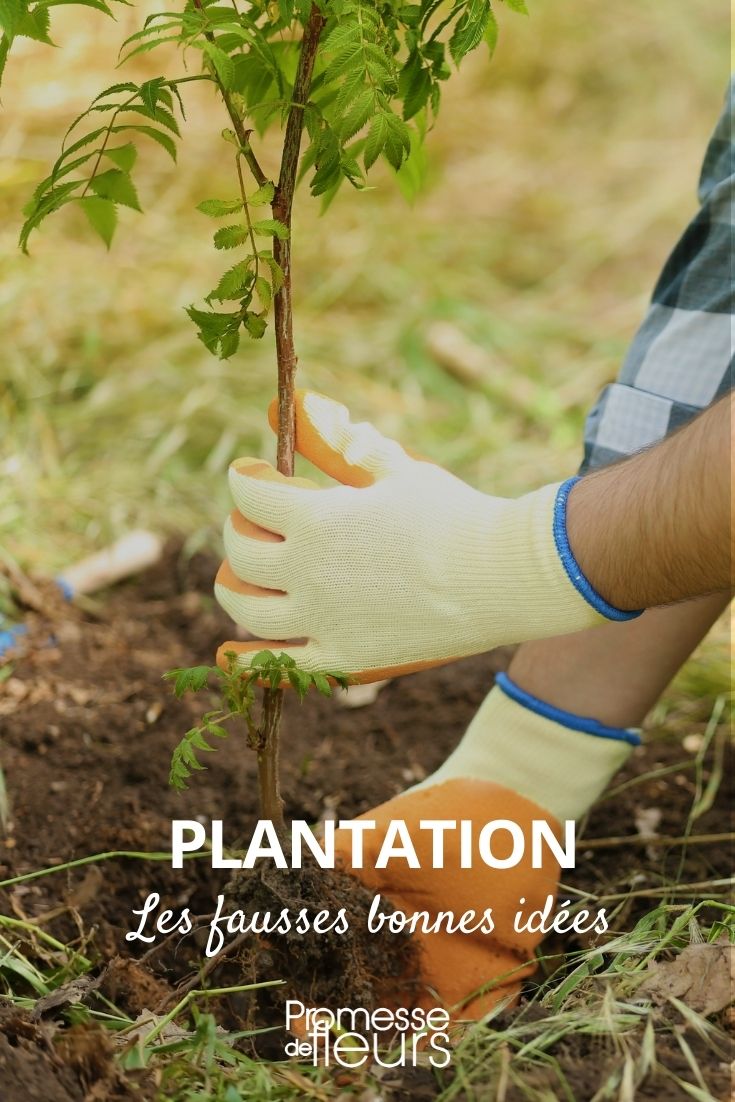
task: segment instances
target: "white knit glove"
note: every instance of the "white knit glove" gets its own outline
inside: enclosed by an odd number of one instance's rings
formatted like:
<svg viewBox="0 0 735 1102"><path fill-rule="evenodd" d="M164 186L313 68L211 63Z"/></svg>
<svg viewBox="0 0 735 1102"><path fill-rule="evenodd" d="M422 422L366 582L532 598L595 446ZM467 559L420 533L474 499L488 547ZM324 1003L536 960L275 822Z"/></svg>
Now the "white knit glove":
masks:
<svg viewBox="0 0 735 1102"><path fill-rule="evenodd" d="M352 424L346 407L318 394L303 392L297 398L296 450L341 485L323 489L302 478L287 479L261 459L240 459L230 468L230 485L237 509L224 525L226 558L214 584L217 600L233 619L259 638L255 643L226 642L219 650L218 660L225 665L224 652L235 651L243 669L258 649L285 650L307 671L340 671L363 683L437 664L505 644L582 630L607 618L626 619L633 614L612 609L594 592L580 572L566 543L564 520L567 484L547 486L515 501L480 493L433 463L415 458L367 423Z"/></svg>

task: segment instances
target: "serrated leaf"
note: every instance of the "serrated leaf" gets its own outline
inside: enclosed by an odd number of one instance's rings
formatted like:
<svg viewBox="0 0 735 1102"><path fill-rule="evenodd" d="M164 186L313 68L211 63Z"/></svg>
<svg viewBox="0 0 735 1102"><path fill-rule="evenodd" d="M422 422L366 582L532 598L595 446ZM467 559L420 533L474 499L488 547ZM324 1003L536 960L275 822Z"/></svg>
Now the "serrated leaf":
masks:
<svg viewBox="0 0 735 1102"><path fill-rule="evenodd" d="M117 224L117 213L115 205L112 200L95 196L87 196L78 200L91 226L109 249Z"/></svg>
<svg viewBox="0 0 735 1102"><path fill-rule="evenodd" d="M3 34L0 38L0 84L1 84L9 50L9 41L6 35Z"/></svg>
<svg viewBox="0 0 735 1102"><path fill-rule="evenodd" d="M201 330L202 334L208 337L219 337L229 328L232 323L234 315L230 313L226 313L211 311L203 311L193 307L187 307L186 312L197 327Z"/></svg>
<svg viewBox="0 0 735 1102"><path fill-rule="evenodd" d="M313 673L311 676L314 685L321 694L328 697L332 695L332 688L326 676L321 673Z"/></svg>
<svg viewBox="0 0 735 1102"><path fill-rule="evenodd" d="M27 0L0 0L0 26L11 43L25 14L26 14L28 5Z"/></svg>
<svg viewBox="0 0 735 1102"><path fill-rule="evenodd" d="M188 691L197 692L204 688L207 683L208 677L211 670L207 665L187 668L175 668L164 673L162 679L174 682L173 690L178 699Z"/></svg>
<svg viewBox="0 0 735 1102"><path fill-rule="evenodd" d="M247 226L243 224L237 224L231 226L223 227L216 231L213 238L214 244L217 249L224 250L231 249L243 244L249 237L249 232Z"/></svg>
<svg viewBox="0 0 735 1102"><path fill-rule="evenodd" d="M243 205L241 200L225 200L210 199L203 201L197 205L196 209L202 213L210 217L221 217L238 212L242 209Z"/></svg>
<svg viewBox="0 0 735 1102"><path fill-rule="evenodd" d="M258 252L258 257L266 263L270 269L272 290L274 295L278 293L282 287L284 282L284 272L271 253L267 252Z"/></svg>
<svg viewBox="0 0 735 1102"><path fill-rule="evenodd" d="M266 331L267 325L266 319L262 316L253 312L248 312L245 317L245 327L250 336L255 339L261 339ZM281 675L279 670L279 676L278 683L280 684Z"/></svg>
<svg viewBox="0 0 735 1102"><path fill-rule="evenodd" d="M283 223L276 219L265 219L253 223L252 228L254 233L263 236L274 236L281 240L287 240L289 236L289 230Z"/></svg>
<svg viewBox="0 0 735 1102"><path fill-rule="evenodd" d="M258 276L255 281L255 290L258 295L263 309L267 312L270 308L272 300L272 295L271 286L267 279L262 276Z"/></svg>
<svg viewBox="0 0 735 1102"><path fill-rule="evenodd" d="M218 354L220 359L224 360L228 359L235 354L239 346L240 338L240 334L239 329L231 329L222 336L219 342L219 349Z"/></svg>
<svg viewBox="0 0 735 1102"><path fill-rule="evenodd" d="M207 743L204 733L201 729L197 729L194 733L190 735L189 741L189 745L194 748L207 752L214 752L214 748Z"/></svg>
<svg viewBox="0 0 735 1102"><path fill-rule="evenodd" d="M73 201L71 193L81 185L81 181L71 181L57 187L53 187L29 207L27 219L21 229L19 240L19 245L25 253L31 232L39 227L46 217L67 203Z"/></svg>
<svg viewBox="0 0 735 1102"><path fill-rule="evenodd" d="M450 53L456 64L460 63L463 58L481 42L485 33L490 16L490 0L469 0L462 15L455 26L449 42Z"/></svg>
<svg viewBox="0 0 735 1102"><path fill-rule="evenodd" d="M365 168L368 171L377 160L384 147L388 131L385 113L382 112L373 118L368 131L363 157Z"/></svg>
<svg viewBox="0 0 735 1102"><path fill-rule="evenodd" d="M366 124L373 114L375 109L375 94L372 88L366 88L358 95L340 121L339 126L340 135L343 142L347 142Z"/></svg>
<svg viewBox="0 0 735 1102"><path fill-rule="evenodd" d="M27 11L20 21L16 33L19 36L27 37L51 46L55 45L49 37L49 26L50 18L48 9L44 6L37 5L34 9Z"/></svg>
<svg viewBox="0 0 735 1102"><path fill-rule="evenodd" d="M228 90L232 88L235 72L235 68L232 58L220 48L209 42L205 42L204 49L205 53L212 63L217 76L224 88Z"/></svg>
<svg viewBox="0 0 735 1102"><path fill-rule="evenodd" d="M340 51L349 44L359 40L360 36L360 28L358 23L354 20L348 20L344 19L337 22L332 30L324 40L322 48L327 53L334 54Z"/></svg>
<svg viewBox="0 0 735 1102"><path fill-rule="evenodd" d="M258 188L252 195L248 197L248 203L253 206L264 205L271 203L275 194L275 185L270 181L266 181L263 185Z"/></svg>
<svg viewBox="0 0 735 1102"><path fill-rule="evenodd" d="M63 5L74 4L80 6L86 6L101 11L111 17L113 17L113 12L105 0L45 0L45 6L50 8Z"/></svg>
<svg viewBox="0 0 735 1102"><path fill-rule="evenodd" d="M164 77L158 77L143 83L140 87L140 95L143 103L151 112L155 112L159 97L166 82Z"/></svg>
<svg viewBox="0 0 735 1102"><path fill-rule="evenodd" d="M413 74L409 85L405 93L403 108L403 120L408 120L414 117L425 105L429 97L432 85L431 77L428 69L418 67Z"/></svg>
<svg viewBox="0 0 735 1102"><path fill-rule="evenodd" d="M90 183L91 189L102 198L110 199L119 204L127 206L137 211L141 210L135 187L129 174L118 169L110 169L93 177Z"/></svg>
<svg viewBox="0 0 735 1102"><path fill-rule="evenodd" d="M131 103L121 108L121 112L144 116L165 127L177 137L180 137L180 130L177 122L172 112L160 103L153 110L143 103L139 104ZM94 110L117 108L118 105L100 105Z"/></svg>
<svg viewBox="0 0 735 1102"><path fill-rule="evenodd" d="M299 669L293 668L288 670L287 675L290 683L297 693L300 701L303 701L312 683L311 675Z"/></svg>
<svg viewBox="0 0 735 1102"><path fill-rule="evenodd" d="M410 151L410 130L404 121L393 114L386 114L387 133L383 153L393 168L398 170Z"/></svg>
<svg viewBox="0 0 735 1102"><path fill-rule="evenodd" d="M498 25L494 14L491 9L489 15L488 23L483 36L484 41L488 47L490 57L493 56L498 40Z"/></svg>
<svg viewBox="0 0 735 1102"><path fill-rule="evenodd" d="M169 135L150 126L139 124L129 124L112 127L112 133L130 130L144 134L156 142L163 148L164 148L174 162L177 160L177 151L175 142Z"/></svg>
<svg viewBox="0 0 735 1102"><path fill-rule="evenodd" d="M528 15L528 11L525 0L504 0L508 7L517 12L523 14Z"/></svg>
<svg viewBox="0 0 735 1102"><path fill-rule="evenodd" d="M215 290L207 297L220 301L239 299L245 295L252 285L253 279L252 274L249 269L252 262L251 258L235 265L223 274Z"/></svg>
<svg viewBox="0 0 735 1102"><path fill-rule="evenodd" d="M137 157L137 149L133 143L128 143L124 145L105 149L105 155L123 171L129 173L135 164Z"/></svg>

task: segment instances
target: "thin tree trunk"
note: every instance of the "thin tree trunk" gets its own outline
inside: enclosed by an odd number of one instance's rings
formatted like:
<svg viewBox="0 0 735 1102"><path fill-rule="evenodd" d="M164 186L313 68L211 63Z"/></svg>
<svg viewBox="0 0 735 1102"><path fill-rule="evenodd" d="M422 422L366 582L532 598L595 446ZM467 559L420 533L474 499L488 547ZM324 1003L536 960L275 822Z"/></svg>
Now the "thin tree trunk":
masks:
<svg viewBox="0 0 735 1102"><path fill-rule="evenodd" d="M289 229L288 240L274 239L273 248L274 258L283 272L283 285L274 298L274 320L278 375L278 413L277 468L283 475L292 476L294 472L295 430L294 380L297 363L293 335L290 234L292 209L304 121L304 108L308 99L319 40L326 19L314 4L304 31L293 93L293 103L287 120L279 178L272 206L273 216ZM279 782L280 727L283 701L283 690L264 689L262 720L262 749L257 753L261 815L272 820L279 832L285 829Z"/></svg>
<svg viewBox="0 0 735 1102"><path fill-rule="evenodd" d="M274 257L284 273L283 285L274 299L274 319L278 373L278 403L279 423L277 453L277 469L290 477L294 469L295 427L294 380L297 363L293 337L291 271L291 245L290 236L293 202L304 121L304 108L308 100L319 41L326 20L319 9L313 4L304 32L293 92L293 103L287 121L279 179L272 206L273 215L289 229L289 237L286 241L274 237Z"/></svg>

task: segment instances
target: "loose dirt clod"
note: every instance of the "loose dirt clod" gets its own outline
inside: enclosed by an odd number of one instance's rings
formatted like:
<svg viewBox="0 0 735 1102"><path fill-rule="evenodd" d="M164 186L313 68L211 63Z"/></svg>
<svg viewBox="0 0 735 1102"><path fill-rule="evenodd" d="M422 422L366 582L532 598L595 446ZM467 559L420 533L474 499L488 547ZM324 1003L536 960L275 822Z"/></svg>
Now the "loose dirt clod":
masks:
<svg viewBox="0 0 735 1102"><path fill-rule="evenodd" d="M286 986L259 993L259 1005L269 1004L278 1009L276 1024L284 1022L281 1010L287 999L299 999L312 1006L341 1007L370 1007L395 1004L411 1006L416 970L416 950L408 936L381 931L374 934L367 931L367 918L373 896L353 878L337 870L323 870L313 862L300 869L278 870L263 864L235 876L226 887L228 910L241 909L247 919L269 912L276 915L286 908L293 919L304 909L310 924L321 910L335 917L343 911L348 929L343 933L309 931L269 935L264 939L250 938L245 953L254 983L278 976L288 979Z"/></svg>

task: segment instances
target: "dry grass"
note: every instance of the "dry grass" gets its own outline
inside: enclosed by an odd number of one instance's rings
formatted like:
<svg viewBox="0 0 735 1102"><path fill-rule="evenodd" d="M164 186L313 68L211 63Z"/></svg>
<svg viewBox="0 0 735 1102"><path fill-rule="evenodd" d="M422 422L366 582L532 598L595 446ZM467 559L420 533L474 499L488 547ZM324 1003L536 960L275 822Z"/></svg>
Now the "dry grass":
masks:
<svg viewBox="0 0 735 1102"><path fill-rule="evenodd" d="M514 492L575 469L583 414L601 384L614 377L664 257L693 208L699 159L719 108L727 73L726 14L704 0L676 6L638 0L551 3L536 0L529 20L503 10L501 44L492 67L478 53L451 84L438 127L429 139L430 173L427 191L409 210L386 171L364 195L345 192L324 220L304 191L295 230L298 340L302 383L324 390L487 489ZM181 308L207 290L222 261L209 246L207 222L192 209L200 198L232 190L216 107L206 89L189 92L190 120L177 172L157 150L147 152L139 172L145 217L129 213L108 256L72 213L49 221L26 259L14 251L21 206L54 155L63 129L76 111L110 80L118 42L135 25L135 10L124 11L117 25L90 11L73 20L58 12L54 34L63 51L24 44L8 67L0 118L0 238L2 242L0 405L6 423L0 461L0 527L11 551L25 566L52 569L135 523L185 531L197 542L214 540L226 505L224 467L235 454L271 449L262 413L274 384L271 340L248 345L235 361L221 365L201 349ZM444 371L426 349L426 329L437 319L448 320L484 348L501 396L465 387ZM526 378L537 382L525 416L503 409L502 390ZM154 76L163 60L146 59L140 72Z"/></svg>

